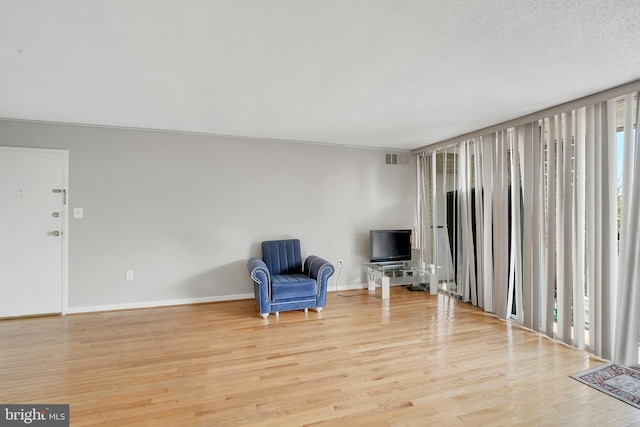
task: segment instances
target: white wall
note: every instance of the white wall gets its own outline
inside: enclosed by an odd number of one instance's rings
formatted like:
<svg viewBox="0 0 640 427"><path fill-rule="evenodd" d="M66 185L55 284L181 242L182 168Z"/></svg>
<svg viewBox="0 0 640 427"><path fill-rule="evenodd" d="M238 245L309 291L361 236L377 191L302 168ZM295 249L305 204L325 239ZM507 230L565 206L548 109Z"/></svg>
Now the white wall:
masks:
<svg viewBox="0 0 640 427"><path fill-rule="evenodd" d="M69 311L152 305L167 303L247 297L253 292L246 268L247 258L260 255L260 241L269 239L301 238L303 257L313 254L324 257L335 264L340 257L345 263L339 286L365 285L366 279L362 265L368 258L368 230L374 228L412 228L415 224L415 167L413 155L411 165L384 165L384 151L333 146L162 132L0 120L0 145L68 149L70 153L69 190L70 213L75 206L84 208L84 219L69 219ZM125 270L135 270L135 280L125 281ZM330 290L335 289L335 274L330 283Z"/></svg>

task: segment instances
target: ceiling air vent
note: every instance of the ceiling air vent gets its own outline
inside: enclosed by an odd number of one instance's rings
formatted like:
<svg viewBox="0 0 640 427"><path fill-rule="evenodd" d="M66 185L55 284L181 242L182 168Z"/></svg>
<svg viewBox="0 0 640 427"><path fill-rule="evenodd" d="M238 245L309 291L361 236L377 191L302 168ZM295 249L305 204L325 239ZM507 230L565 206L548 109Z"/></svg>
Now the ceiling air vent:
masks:
<svg viewBox="0 0 640 427"><path fill-rule="evenodd" d="M385 163L389 165L409 165L410 163L410 156L411 155L386 153L385 156Z"/></svg>
<svg viewBox="0 0 640 427"><path fill-rule="evenodd" d="M386 164L397 164L397 154L391 154L387 153L386 156Z"/></svg>

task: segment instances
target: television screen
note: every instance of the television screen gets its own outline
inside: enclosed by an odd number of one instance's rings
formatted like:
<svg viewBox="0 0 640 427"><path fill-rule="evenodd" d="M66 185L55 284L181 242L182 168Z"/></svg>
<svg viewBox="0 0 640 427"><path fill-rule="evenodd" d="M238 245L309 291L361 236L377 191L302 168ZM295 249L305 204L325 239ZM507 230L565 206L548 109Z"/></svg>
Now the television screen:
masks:
<svg viewBox="0 0 640 427"><path fill-rule="evenodd" d="M412 254L411 235L412 231L409 229L405 230L370 230L370 258L371 262L379 262L396 261L411 260Z"/></svg>

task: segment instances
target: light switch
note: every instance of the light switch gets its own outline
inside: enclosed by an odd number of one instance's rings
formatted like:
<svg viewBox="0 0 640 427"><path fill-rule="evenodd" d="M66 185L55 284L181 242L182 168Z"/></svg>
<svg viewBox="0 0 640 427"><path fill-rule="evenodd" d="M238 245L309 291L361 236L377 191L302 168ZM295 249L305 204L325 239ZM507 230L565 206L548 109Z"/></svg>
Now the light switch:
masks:
<svg viewBox="0 0 640 427"><path fill-rule="evenodd" d="M83 208L74 208L73 215L74 218L83 218Z"/></svg>
<svg viewBox="0 0 640 427"><path fill-rule="evenodd" d="M125 279L128 281L130 281L134 279L134 271L132 270L127 270L125 274Z"/></svg>

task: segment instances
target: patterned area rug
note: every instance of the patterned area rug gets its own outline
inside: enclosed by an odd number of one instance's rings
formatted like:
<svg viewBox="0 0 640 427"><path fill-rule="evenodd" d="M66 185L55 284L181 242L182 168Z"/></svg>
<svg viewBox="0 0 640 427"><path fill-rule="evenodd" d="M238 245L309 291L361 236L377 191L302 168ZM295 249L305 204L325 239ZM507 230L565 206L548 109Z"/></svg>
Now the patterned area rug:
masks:
<svg viewBox="0 0 640 427"><path fill-rule="evenodd" d="M640 372L625 367L610 363L576 374L570 376L583 383L640 409Z"/></svg>

